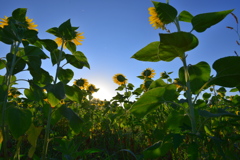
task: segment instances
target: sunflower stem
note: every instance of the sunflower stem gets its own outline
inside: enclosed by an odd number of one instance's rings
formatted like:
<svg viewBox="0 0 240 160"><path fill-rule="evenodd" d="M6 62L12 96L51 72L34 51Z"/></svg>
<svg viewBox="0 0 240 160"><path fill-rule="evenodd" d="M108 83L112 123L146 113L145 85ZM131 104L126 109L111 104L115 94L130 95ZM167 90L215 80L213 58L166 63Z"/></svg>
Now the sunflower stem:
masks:
<svg viewBox="0 0 240 160"><path fill-rule="evenodd" d="M196 123L195 116L194 105L192 99L192 95L190 83L190 77L187 63L186 58L187 57L185 53L184 53L182 57L181 58L183 64L185 79L187 90L186 88L186 93L189 109L189 115L191 123L192 131L193 134L196 134L197 129L196 128ZM176 18L174 22L177 28L177 31L180 32L181 32L181 31L178 18Z"/></svg>
<svg viewBox="0 0 240 160"><path fill-rule="evenodd" d="M7 70L7 72L5 76L6 91L5 91L2 110L2 115L1 130L3 138L3 150L4 158L7 159L8 159L7 143L8 139L8 131L5 120L6 111L7 107L8 97L8 92L10 91L11 87L11 81L15 64L16 64L16 55L18 51L19 45L20 47L20 42L14 42L11 46L10 53L14 54L13 55L13 57L10 68L7 67L9 66L6 66Z"/></svg>
<svg viewBox="0 0 240 160"><path fill-rule="evenodd" d="M47 159L47 155L49 142L49 136L51 125L51 120L52 108L50 107L48 111L47 123L45 133L43 148L42 160L46 160ZM56 76L55 74L54 84L52 85L56 85L57 81L58 74L59 72L60 64L62 57L63 46L65 42L63 39L60 52L57 63Z"/></svg>

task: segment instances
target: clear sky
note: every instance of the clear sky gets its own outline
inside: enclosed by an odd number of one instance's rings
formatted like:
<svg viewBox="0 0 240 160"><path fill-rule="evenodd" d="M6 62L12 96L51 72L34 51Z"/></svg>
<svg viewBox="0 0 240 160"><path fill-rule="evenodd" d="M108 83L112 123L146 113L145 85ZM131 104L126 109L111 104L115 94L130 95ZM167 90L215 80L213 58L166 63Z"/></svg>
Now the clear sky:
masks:
<svg viewBox="0 0 240 160"><path fill-rule="evenodd" d="M177 78L178 74L178 70L182 65L179 59L176 59L171 62L143 62L130 58L133 54L151 42L159 40L158 33L165 33L161 30L156 30L149 24L148 17L148 8L154 6L150 0L6 0L0 0L2 6L0 12L0 17L11 16L12 11L18 8L28 8L27 15L30 19L34 19L35 24L38 24L39 38L44 39L56 39L53 35L45 32L48 28L57 27L66 20L71 19L72 26L79 27L78 32L84 32L85 39L82 45L77 47L77 50L81 51L87 56L91 69L74 69L75 74L73 79L86 78L91 83L95 84L99 91L94 97L109 99L115 95L115 89L119 86L112 81L113 74L121 73L125 75L129 82L134 84L136 88L143 82L135 76L139 76L144 69L151 68L156 71L155 79L159 78L161 72L174 72L171 78ZM188 64L195 64L201 61L206 61L211 65L216 60L222 57L229 56L235 56L234 51L240 52L240 48L235 42L238 38L237 34L232 30L226 28L227 25L236 28L236 24L234 18L229 14L223 21L202 33L192 32L199 38L199 46L188 53ZM188 11L193 15L203 13L235 9L233 12L240 20L240 0L200 0L196 1L192 0L170 0L170 4L177 9L179 13L184 10ZM50 59L43 60L43 68L54 75L56 68L52 67ZM5 56L9 51L9 46L0 42L0 57ZM27 72L15 75L19 78L26 78L31 79L31 75ZM181 29L186 32L191 30L191 24L183 23ZM170 24L166 27L172 32L176 31L174 24ZM6 70L0 70L0 74L4 74ZM163 0L159 0L159 2L166 2ZM71 68L69 65L64 68ZM26 85L26 81L24 83L20 85ZM49 55L48 51L44 52Z"/></svg>

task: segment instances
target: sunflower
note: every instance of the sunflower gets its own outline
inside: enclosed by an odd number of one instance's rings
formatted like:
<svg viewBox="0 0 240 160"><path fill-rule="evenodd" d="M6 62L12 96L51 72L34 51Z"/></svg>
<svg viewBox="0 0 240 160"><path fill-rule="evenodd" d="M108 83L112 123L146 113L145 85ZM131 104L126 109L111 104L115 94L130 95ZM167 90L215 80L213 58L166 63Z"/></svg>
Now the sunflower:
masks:
<svg viewBox="0 0 240 160"><path fill-rule="evenodd" d="M127 80L123 74L116 74L113 76L113 80L116 84L120 85L128 83L127 82Z"/></svg>
<svg viewBox="0 0 240 160"><path fill-rule="evenodd" d="M73 82L74 84L75 85L79 87L81 89L86 89L89 83L88 83L87 79L79 78L81 79L78 79Z"/></svg>
<svg viewBox="0 0 240 160"><path fill-rule="evenodd" d="M39 25L33 24L35 23L31 21L33 21L33 19L28 19L30 18L26 17L26 21L28 25L28 29L37 31L39 30L35 28Z"/></svg>
<svg viewBox="0 0 240 160"><path fill-rule="evenodd" d="M153 81L154 80L147 80L146 82L145 80L141 86L142 89L147 90L148 90L150 86Z"/></svg>
<svg viewBox="0 0 240 160"><path fill-rule="evenodd" d="M38 31L38 29L34 28L38 26L39 25L33 24L35 23L31 21L33 21L33 19L29 19L27 16L25 19L25 23L27 24L27 28L30 30L33 30ZM0 18L2 21L0 21L0 27L3 28L5 26L9 25L9 17L5 16L3 17L5 18Z"/></svg>
<svg viewBox="0 0 240 160"><path fill-rule="evenodd" d="M143 77L148 78L153 78L154 77L156 73L154 72L156 71L150 68L148 68L144 70L141 74Z"/></svg>
<svg viewBox="0 0 240 160"><path fill-rule="evenodd" d="M149 18L150 24L152 24L152 27L155 27L155 29L159 28L163 30L166 30L165 25L159 18L157 12L156 13L156 8L154 7L149 7L148 9L149 13L151 16Z"/></svg>
<svg viewBox="0 0 240 160"><path fill-rule="evenodd" d="M81 32L81 33L77 31L75 31L76 35L75 38L74 38L70 40L65 40L63 46L65 49L66 47L66 42L69 41L73 42L75 45L82 45L81 41L84 41L82 39L86 38L82 35L84 32ZM63 42L63 39L59 37L58 36L55 40L55 42L59 45L57 46L61 46Z"/></svg>
<svg viewBox="0 0 240 160"><path fill-rule="evenodd" d="M96 85L90 84L87 86L87 91L89 91L91 93L97 92L99 90L94 86Z"/></svg>
<svg viewBox="0 0 240 160"><path fill-rule="evenodd" d="M3 28L5 28L3 27L8 25L8 17L6 16L3 17L5 18L0 18L2 21L0 21L0 27Z"/></svg>

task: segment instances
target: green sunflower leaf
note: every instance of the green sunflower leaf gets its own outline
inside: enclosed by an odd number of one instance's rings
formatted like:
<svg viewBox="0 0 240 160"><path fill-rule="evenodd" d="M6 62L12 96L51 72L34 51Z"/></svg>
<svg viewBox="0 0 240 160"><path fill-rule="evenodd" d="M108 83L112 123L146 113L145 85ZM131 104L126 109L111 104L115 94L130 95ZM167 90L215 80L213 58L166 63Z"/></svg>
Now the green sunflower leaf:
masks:
<svg viewBox="0 0 240 160"><path fill-rule="evenodd" d="M83 125L83 120L70 108L68 108L64 105L63 105L58 109L60 109L60 113L67 119L68 119L70 127L72 128L75 133L79 133L80 132Z"/></svg>
<svg viewBox="0 0 240 160"><path fill-rule="evenodd" d="M192 21L193 15L187 11L185 11L185 10L181 12L178 17L179 21L190 22Z"/></svg>
<svg viewBox="0 0 240 160"><path fill-rule="evenodd" d="M234 10L233 8L232 10L228 10L217 12L212 12L208 13L200 14L197 15L192 18L192 23L193 29L197 31L198 32L203 32L207 29L223 20L226 16Z"/></svg>
<svg viewBox="0 0 240 160"><path fill-rule="evenodd" d="M60 100L64 99L65 97L65 91L64 84L65 83L61 82L56 83L58 84L52 85L53 84L46 86L47 91L53 93L56 98Z"/></svg>
<svg viewBox="0 0 240 160"><path fill-rule="evenodd" d="M212 80L211 78L210 85L212 85L213 84L225 87L235 87L240 86L240 57L236 56L230 56L228 57L220 58L213 63L213 69L216 70L217 74Z"/></svg>
<svg viewBox="0 0 240 160"><path fill-rule="evenodd" d="M194 49L198 44L198 39L193 34L186 32L174 32L176 33L166 34L160 34L160 40L159 51L159 55L158 55L161 60L169 62L170 61L171 61L177 57L182 57L186 51L188 51Z"/></svg>
<svg viewBox="0 0 240 160"><path fill-rule="evenodd" d="M196 64L197 65L192 65L188 66L188 70L190 78L190 82L191 90L193 94L197 94L201 88L205 83L209 81L210 77L211 69L208 63L203 61ZM184 69L182 66L179 70L179 79L182 84L186 84L185 79Z"/></svg>
<svg viewBox="0 0 240 160"><path fill-rule="evenodd" d="M15 10L12 12L12 17L17 20L21 22L25 22L25 20L27 9L25 8L19 8Z"/></svg>
<svg viewBox="0 0 240 160"><path fill-rule="evenodd" d="M44 87L46 85L51 84L52 81L53 83L53 78L48 72L41 68L38 73L36 70L35 70L31 68L29 68L30 74L32 75L34 83L35 83L41 87Z"/></svg>
<svg viewBox="0 0 240 160"><path fill-rule="evenodd" d="M23 71L26 65L26 62L21 58L17 56L12 54L13 53L8 53L6 57L7 61L7 66L9 70L12 66L12 63L14 63L13 67L13 71L12 75L16 74L22 71L22 69ZM13 62L14 58L14 56L16 56L15 58L15 62Z"/></svg>
<svg viewBox="0 0 240 160"><path fill-rule="evenodd" d="M157 62L161 60L158 55L159 53L159 43L160 45L159 41L155 41L157 42L153 42L149 44L143 48L141 49L132 56L131 58L133 58L137 60L142 61Z"/></svg>
<svg viewBox="0 0 240 160"><path fill-rule="evenodd" d="M4 101L5 99L5 97L7 93L8 88L7 85L3 84L1 85L0 86L0 103Z"/></svg>
<svg viewBox="0 0 240 160"><path fill-rule="evenodd" d="M11 30L11 27L10 26L6 26L3 28L0 27L0 41L1 41L6 44L13 44L14 41L16 40L16 41L18 40L16 36L14 35L13 34Z"/></svg>
<svg viewBox="0 0 240 160"><path fill-rule="evenodd" d="M158 13L159 18L164 24L168 24L174 21L177 15L177 10L172 6L168 4L154 1L152 1L156 9L157 15Z"/></svg>
<svg viewBox="0 0 240 160"><path fill-rule="evenodd" d="M149 88L150 89L156 88L159 87L163 87L169 85L165 82L164 82L162 78L160 78L152 82Z"/></svg>
<svg viewBox="0 0 240 160"><path fill-rule="evenodd" d="M26 46L25 48L24 46L25 55L30 56L36 56L42 59L46 59L49 58L40 48L33 46Z"/></svg>
<svg viewBox="0 0 240 160"><path fill-rule="evenodd" d="M143 153L144 158L149 159L156 159L160 158L160 157L165 155L173 146L173 144L169 142L164 142L166 143L160 142L158 142L153 145L144 150Z"/></svg>
<svg viewBox="0 0 240 160"><path fill-rule="evenodd" d="M61 37L61 35L59 33L59 29L56 27L54 27L49 29L45 32L51 33L49 34L52 34L57 37Z"/></svg>
<svg viewBox="0 0 240 160"><path fill-rule="evenodd" d="M2 59L0 59L0 70L6 67L6 60Z"/></svg>
<svg viewBox="0 0 240 160"><path fill-rule="evenodd" d="M77 51L72 54L74 55L67 54L65 55L67 62L71 64L73 66L79 69L82 69L84 66L90 69L90 66L85 55L81 52L79 51Z"/></svg>
<svg viewBox="0 0 240 160"><path fill-rule="evenodd" d="M65 89L67 98L73 101L78 103L82 103L82 100L83 94L80 88L74 85L75 86L71 86L65 85Z"/></svg>
<svg viewBox="0 0 240 160"><path fill-rule="evenodd" d="M44 127L35 127L32 123L31 125L27 132L27 138L29 143L31 144L31 148L30 148L28 153L28 157L31 158L33 157L35 150L36 152L37 141L40 134L43 128Z"/></svg>
<svg viewBox="0 0 240 160"><path fill-rule="evenodd" d="M50 52L51 60L53 66L58 63L60 54L61 51L62 53L62 54L60 62L65 59L65 52L58 50L60 49L56 49Z"/></svg>
<svg viewBox="0 0 240 160"><path fill-rule="evenodd" d="M58 48L58 47L57 43L53 40L49 39L44 39L40 40L40 43L50 52L51 52Z"/></svg>
<svg viewBox="0 0 240 160"><path fill-rule="evenodd" d="M41 104L44 102L41 100L43 100L45 96L43 92L43 89L41 88L31 81L29 81L30 89L26 89L24 90L24 94L29 100L39 102Z"/></svg>
<svg viewBox="0 0 240 160"><path fill-rule="evenodd" d="M70 69L64 69L61 67L59 68L58 79L65 84L66 84L73 78L74 74L74 72Z"/></svg>
<svg viewBox="0 0 240 160"><path fill-rule="evenodd" d="M176 99L180 93L176 92L176 86L173 84L169 84L171 85L166 85L168 86L154 88L146 92L139 98L137 102L133 104L132 109L131 107L130 112L134 114L136 117L141 118L158 107L163 103L168 101L172 101Z"/></svg>
<svg viewBox="0 0 240 160"><path fill-rule="evenodd" d="M66 44L67 49L71 51L72 53L76 52L76 45L72 42L71 41L67 41Z"/></svg>
<svg viewBox="0 0 240 160"><path fill-rule="evenodd" d="M24 135L29 128L31 124L32 120L32 115L31 111L27 110L28 109L23 109L15 107L10 107L6 110L7 118L7 122L10 130L14 138L17 139L21 136Z"/></svg>
<svg viewBox="0 0 240 160"><path fill-rule="evenodd" d="M66 21L60 25L58 29L59 29L59 34L60 32L61 38L62 38L66 40L70 40L74 39L76 35L75 34L71 25L70 19Z"/></svg>

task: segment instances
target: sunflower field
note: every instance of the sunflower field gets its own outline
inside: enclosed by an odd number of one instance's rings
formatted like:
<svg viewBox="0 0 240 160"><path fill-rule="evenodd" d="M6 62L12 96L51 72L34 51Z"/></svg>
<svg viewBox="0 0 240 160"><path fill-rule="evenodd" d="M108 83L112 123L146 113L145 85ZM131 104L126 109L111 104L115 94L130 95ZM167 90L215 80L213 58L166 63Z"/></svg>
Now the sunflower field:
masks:
<svg viewBox="0 0 240 160"><path fill-rule="evenodd" d="M240 160L240 98L238 94L240 90L240 59L239 55L220 58L215 61L211 67L207 62L201 61L196 64L188 65L186 52L198 47L198 39L191 31L200 33L215 25L229 15L233 16L238 24L238 18L229 10L193 15L187 11L178 12L174 7L167 3L152 1L154 6L149 8L149 20L152 27L167 31L159 34L160 40L150 43L135 53L132 58L141 61L156 62L161 61L170 62L176 58L181 59L182 67L178 69L178 78L171 78L171 72L162 72L160 77L154 80L156 74L153 68L147 68L138 76L143 82L140 86L136 86L128 81L124 74L115 74L112 81L119 85L116 89L117 93L110 101L104 101L94 98L92 94L98 90L94 84L90 84L87 79L81 78L75 80L73 84L68 83L72 80L74 74L71 69L66 69L64 65L68 64L78 69L85 67L90 68L87 58L82 52L77 50L77 45L81 45L84 38L83 33L78 31L78 27L73 27L69 19L56 27L51 28L46 31L56 36L56 40L48 39L39 39L37 25L26 16L27 8L19 8L13 11L11 17L0 18L0 42L9 46L9 53L0 58L0 69L5 71L5 75L0 75L0 159L7 160L121 160L133 160L206 159ZM16 74L26 70L32 78L27 80L29 87L20 92L19 80ZM52 66L56 66L56 74L52 75L41 67L45 59L51 59ZM180 30L180 21L192 24L192 30L187 32ZM176 25L177 32L171 32L167 29L166 25L171 23ZM212 68L217 72L216 76L210 76ZM227 88L236 94L229 97Z"/></svg>

